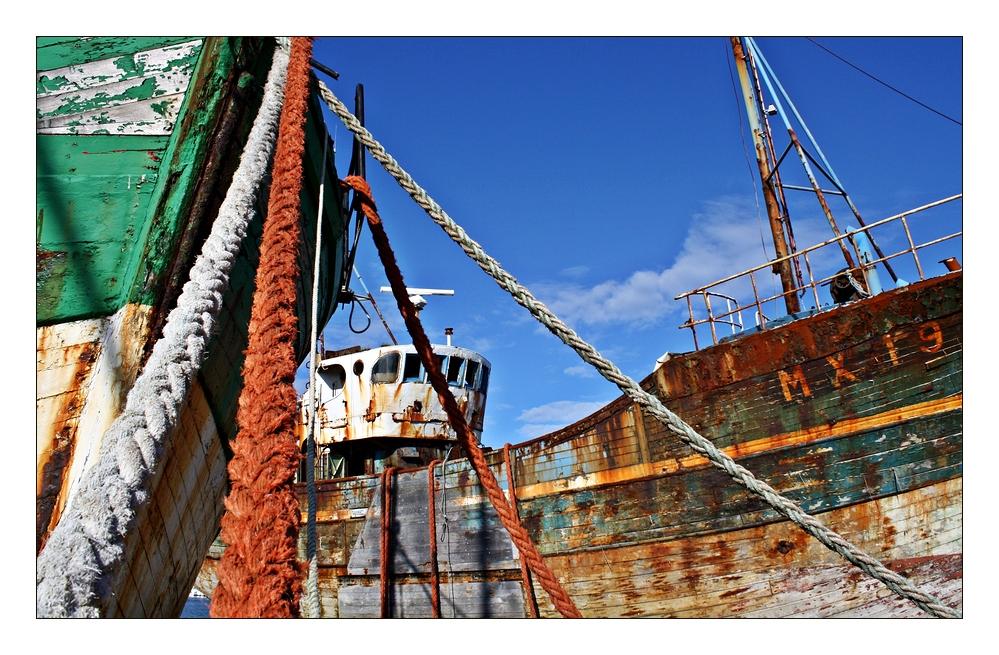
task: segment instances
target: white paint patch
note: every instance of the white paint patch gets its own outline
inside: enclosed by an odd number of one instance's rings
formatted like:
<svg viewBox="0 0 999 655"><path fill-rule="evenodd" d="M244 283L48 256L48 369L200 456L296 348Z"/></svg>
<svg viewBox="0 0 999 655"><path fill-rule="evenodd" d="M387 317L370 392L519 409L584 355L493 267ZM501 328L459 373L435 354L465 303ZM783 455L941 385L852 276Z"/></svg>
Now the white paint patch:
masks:
<svg viewBox="0 0 999 655"><path fill-rule="evenodd" d="M124 71L115 64L122 56L36 73L36 81L61 79L59 88L36 93L37 132L41 134L128 134L167 135L171 133L193 73L193 65L175 65L178 61L190 57L202 40L188 42L133 54L134 71ZM128 97L128 92L146 83L150 79L154 80L154 97L142 99ZM91 107L84 111L71 111L77 104Z"/></svg>

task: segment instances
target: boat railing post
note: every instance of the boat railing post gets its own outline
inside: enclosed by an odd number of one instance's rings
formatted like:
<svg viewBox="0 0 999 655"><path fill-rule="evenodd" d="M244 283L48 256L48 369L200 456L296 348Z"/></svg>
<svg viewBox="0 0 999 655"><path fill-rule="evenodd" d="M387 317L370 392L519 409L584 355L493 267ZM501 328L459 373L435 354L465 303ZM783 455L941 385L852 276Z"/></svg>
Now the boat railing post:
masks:
<svg viewBox="0 0 999 655"><path fill-rule="evenodd" d="M712 312L709 294L707 290L702 291L707 312L709 326L711 331L713 344L717 344L718 343L714 319Z"/></svg>
<svg viewBox="0 0 999 655"><path fill-rule="evenodd" d="M694 313L692 307L692 305L689 294L685 296L688 309L689 322L689 326L692 332L695 350L699 350L698 342L696 332L696 325L694 319Z"/></svg>
<svg viewBox="0 0 999 655"><path fill-rule="evenodd" d="M755 279L755 271L750 270L749 274L754 294L754 303L757 309L758 323L762 330L766 330L766 319L759 296L758 288Z"/></svg>
<svg viewBox="0 0 999 655"><path fill-rule="evenodd" d="M815 304L816 312L821 311L821 306L817 290L817 286L815 282L807 251L803 253L803 254L809 278L809 285L812 291Z"/></svg>
<svg viewBox="0 0 999 655"><path fill-rule="evenodd" d="M908 214L903 214L899 217L900 219L906 234L910 248L920 279L921 280L925 279L921 265L918 258L917 251L908 226L907 219Z"/></svg>

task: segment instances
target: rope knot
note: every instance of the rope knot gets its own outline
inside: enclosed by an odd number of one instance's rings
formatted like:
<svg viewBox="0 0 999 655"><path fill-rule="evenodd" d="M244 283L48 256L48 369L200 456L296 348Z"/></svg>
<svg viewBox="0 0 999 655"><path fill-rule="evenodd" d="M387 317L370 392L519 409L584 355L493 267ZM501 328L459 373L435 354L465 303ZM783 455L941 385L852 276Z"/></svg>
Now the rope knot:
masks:
<svg viewBox="0 0 999 655"><path fill-rule="evenodd" d="M365 179L358 176L350 175L341 180L341 184L344 190L352 189L355 193L355 197L359 199L361 204L361 209L371 224L377 224L381 222L376 209L370 187Z"/></svg>

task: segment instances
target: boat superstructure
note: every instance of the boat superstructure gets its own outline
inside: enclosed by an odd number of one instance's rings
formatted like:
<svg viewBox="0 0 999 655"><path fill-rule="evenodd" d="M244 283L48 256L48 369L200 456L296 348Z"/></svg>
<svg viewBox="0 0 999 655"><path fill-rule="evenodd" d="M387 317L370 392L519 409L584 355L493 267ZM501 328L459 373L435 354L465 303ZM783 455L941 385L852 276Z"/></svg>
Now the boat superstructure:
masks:
<svg viewBox="0 0 999 655"><path fill-rule="evenodd" d="M431 385L413 345L397 345L363 350L358 347L328 353L318 364L314 401L318 419L315 436L318 453L318 479L377 474L389 466L424 466L434 459L442 459L456 443L456 436ZM481 436L491 363L479 354L464 348L448 345L434 345L434 351L464 417L477 436ZM313 413L303 404L300 431L303 449Z"/></svg>

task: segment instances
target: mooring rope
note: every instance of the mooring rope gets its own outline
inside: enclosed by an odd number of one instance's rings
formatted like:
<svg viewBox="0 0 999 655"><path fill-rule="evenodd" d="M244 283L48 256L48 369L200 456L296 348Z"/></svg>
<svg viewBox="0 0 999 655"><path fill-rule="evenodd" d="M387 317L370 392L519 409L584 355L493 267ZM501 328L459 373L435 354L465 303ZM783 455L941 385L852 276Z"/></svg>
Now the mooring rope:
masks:
<svg viewBox="0 0 999 655"><path fill-rule="evenodd" d="M292 38L284 106L282 110L267 213L261 245L249 329L249 340L243 372L244 382L237 415L238 431L228 469L232 489L225 502L221 539L228 545L217 565L218 582L210 609L211 617L290 617L299 615L302 577L296 554L301 509L293 485L301 455L295 434L296 370L294 343L297 336L296 281L299 275L300 195L303 181L304 127L309 89L311 38Z"/></svg>
<svg viewBox="0 0 999 655"><path fill-rule="evenodd" d="M109 599L124 556L124 542L138 511L149 499L148 482L159 466L193 379L203 362L229 280L229 274L253 214L258 191L271 162L284 92L288 53L280 47L275 50L262 101L235 175L210 233L157 343L127 398L124 410L103 436L95 465L82 475L77 493L36 561L36 611L38 617L99 617Z"/></svg>
<svg viewBox="0 0 999 655"><path fill-rule="evenodd" d="M581 614L535 547L526 531L515 518L502 490L478 446L476 437L469 427L442 372L409 295L380 218L376 212L368 184L361 177L349 176L342 182L353 189L361 199L361 208L367 218L376 247L405 323L431 383L447 415L450 424L457 434L459 442L468 455L493 506L521 554L538 577L542 586L549 594L556 609L566 617L581 618Z"/></svg>
<svg viewBox="0 0 999 655"><path fill-rule="evenodd" d="M621 391L676 434L694 450L708 458L713 465L723 470L736 482L762 498L778 512L818 539L821 543L888 587L897 594L910 600L929 613L939 617L960 617L961 613L945 605L855 546L808 514L795 502L782 496L743 467L667 409L658 398L642 389L638 383L624 374L611 362L603 357L523 287L458 226L398 164L320 80L320 95L331 109L369 150L372 155L463 251L541 323Z"/></svg>
<svg viewBox="0 0 999 655"><path fill-rule="evenodd" d="M392 521L391 492L391 484L398 467L387 467L381 475L382 483L380 545L380 618L391 618L391 613L389 600L389 588L391 584L391 525Z"/></svg>
<svg viewBox="0 0 999 655"><path fill-rule="evenodd" d="M442 461L434 459L428 465L428 509L430 553L429 557L431 581L431 605L433 618L440 618L440 589L438 556L436 526L434 468Z"/></svg>
<svg viewBox="0 0 999 655"><path fill-rule="evenodd" d="M520 524L519 513L517 507L517 500L510 452L511 448L511 443L506 443L503 448L505 468L507 477L509 502L516 520ZM531 618L539 618L537 603L535 598L531 581L530 573L525 560L521 557L520 565L525 594L525 600L528 605L529 613Z"/></svg>

